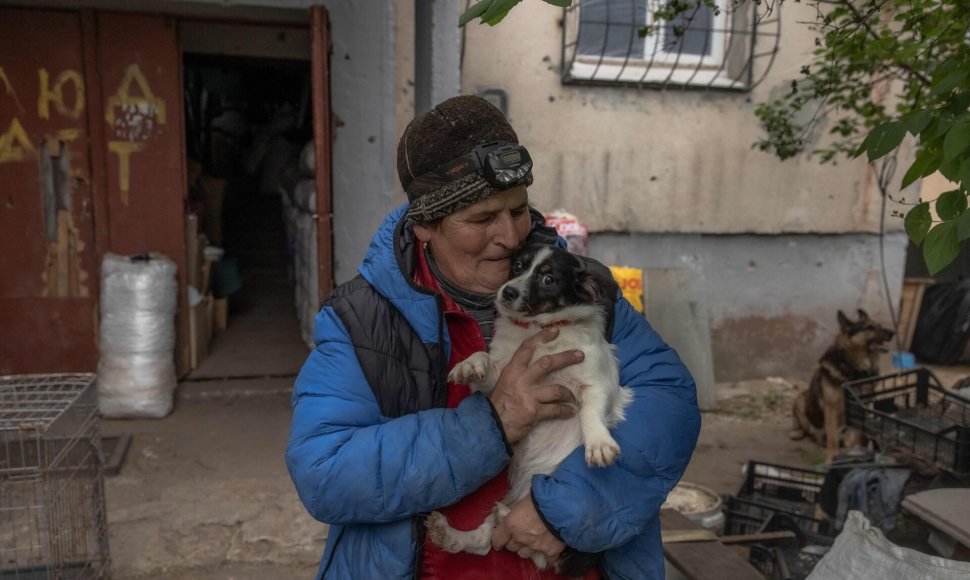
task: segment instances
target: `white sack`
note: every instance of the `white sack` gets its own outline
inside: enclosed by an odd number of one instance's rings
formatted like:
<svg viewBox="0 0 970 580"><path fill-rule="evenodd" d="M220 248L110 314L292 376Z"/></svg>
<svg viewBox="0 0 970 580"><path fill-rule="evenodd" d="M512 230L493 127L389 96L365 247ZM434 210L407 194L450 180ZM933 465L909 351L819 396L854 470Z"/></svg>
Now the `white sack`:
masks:
<svg viewBox="0 0 970 580"><path fill-rule="evenodd" d="M299 165L301 173L304 177L312 178L315 174L316 167L315 166L315 151L314 142L312 141L307 142L301 151Z"/></svg>
<svg viewBox="0 0 970 580"><path fill-rule="evenodd" d="M126 257L108 253L102 262L100 307L101 319L99 337L100 356L98 374L99 411L105 417L162 417L171 412L176 381L174 362L175 322L178 289L175 263L163 256L157 255L146 261L133 261Z"/></svg>
<svg viewBox="0 0 970 580"><path fill-rule="evenodd" d="M860 511L850 511L845 525L829 552L820 560L807 580L964 580L970 577L970 563L957 561L929 555L907 548L900 547L888 541L880 530L872 525Z"/></svg>
<svg viewBox="0 0 970 580"><path fill-rule="evenodd" d="M101 415L108 418L162 418L169 414L173 407L173 393L177 380L171 353L155 354L122 354L102 353L98 364L98 407Z"/></svg>

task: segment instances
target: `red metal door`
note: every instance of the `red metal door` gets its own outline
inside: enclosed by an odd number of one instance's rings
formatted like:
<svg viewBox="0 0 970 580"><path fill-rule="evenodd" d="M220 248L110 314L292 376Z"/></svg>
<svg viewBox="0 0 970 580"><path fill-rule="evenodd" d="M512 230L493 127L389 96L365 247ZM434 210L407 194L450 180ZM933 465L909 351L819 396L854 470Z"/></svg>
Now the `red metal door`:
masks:
<svg viewBox="0 0 970 580"><path fill-rule="evenodd" d="M316 173L315 178L317 200L318 272L320 302L333 289L331 166L330 89L329 61L330 51L330 36L328 15L324 6L311 6L312 59L311 64L315 158Z"/></svg>
<svg viewBox="0 0 970 580"><path fill-rule="evenodd" d="M181 94L182 74L176 23L174 19L158 16L99 13L97 17L98 54L103 134L104 184L111 252L127 255L159 251L177 264L179 284L178 349L177 359L187 360L188 326L185 304L186 277L185 272L184 212L185 172L184 131Z"/></svg>
<svg viewBox="0 0 970 580"><path fill-rule="evenodd" d="M78 13L6 9L0 9L0 373L91 371L96 367L97 297L98 276L91 188L90 136L84 65L81 20Z"/></svg>

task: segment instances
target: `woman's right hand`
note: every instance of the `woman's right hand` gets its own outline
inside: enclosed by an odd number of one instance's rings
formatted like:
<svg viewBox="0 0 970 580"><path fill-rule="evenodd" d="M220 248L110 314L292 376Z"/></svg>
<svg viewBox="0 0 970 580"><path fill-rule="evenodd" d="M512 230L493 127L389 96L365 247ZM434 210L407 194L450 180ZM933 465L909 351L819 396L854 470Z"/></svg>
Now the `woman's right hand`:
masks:
<svg viewBox="0 0 970 580"><path fill-rule="evenodd" d="M576 399L566 387L558 384L547 384L542 381L550 373L583 361L585 355L579 350L571 350L542 356L532 361L536 348L541 343L548 342L558 336L558 328L550 327L539 332L522 343L501 373L493 391L489 397L498 414L508 441L514 443L523 437L539 422L548 419L562 419L572 417L578 408Z"/></svg>

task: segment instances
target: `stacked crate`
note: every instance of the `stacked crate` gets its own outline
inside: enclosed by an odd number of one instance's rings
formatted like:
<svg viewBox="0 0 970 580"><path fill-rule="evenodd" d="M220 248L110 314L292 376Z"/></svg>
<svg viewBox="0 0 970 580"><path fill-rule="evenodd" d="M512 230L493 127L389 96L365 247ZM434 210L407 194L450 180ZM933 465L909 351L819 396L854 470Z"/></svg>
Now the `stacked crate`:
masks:
<svg viewBox="0 0 970 580"><path fill-rule="evenodd" d="M0 578L20 580L104 578L108 575L109 559L104 493L103 464L94 374L0 375Z"/></svg>
<svg viewBox="0 0 970 580"><path fill-rule="evenodd" d="M770 580L804 580L832 544L832 530L829 521L816 512L825 477L823 473L795 467L749 461L745 468L745 477L736 496L730 496L725 499L725 535L740 535L779 531L790 531L796 535L791 539L755 544L750 547L749 561Z"/></svg>

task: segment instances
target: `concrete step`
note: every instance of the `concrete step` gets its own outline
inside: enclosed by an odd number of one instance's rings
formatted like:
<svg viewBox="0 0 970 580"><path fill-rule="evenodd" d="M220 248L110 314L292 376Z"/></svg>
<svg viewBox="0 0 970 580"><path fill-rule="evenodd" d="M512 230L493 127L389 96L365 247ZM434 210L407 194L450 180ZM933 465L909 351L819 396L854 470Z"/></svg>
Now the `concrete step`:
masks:
<svg viewBox="0 0 970 580"><path fill-rule="evenodd" d="M280 376L265 376L197 379L184 380L180 382L176 391L176 400L188 402L222 400L238 398L244 398L274 396L287 396L291 394L296 375L282 375Z"/></svg>

